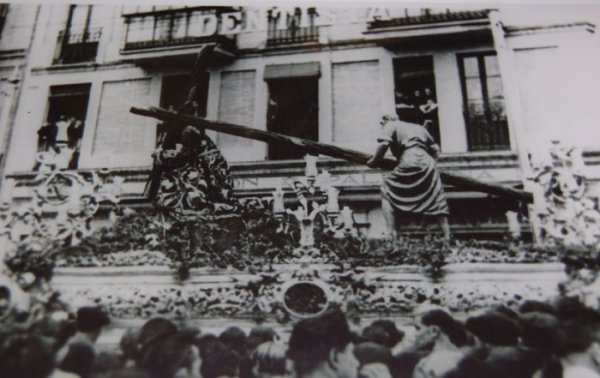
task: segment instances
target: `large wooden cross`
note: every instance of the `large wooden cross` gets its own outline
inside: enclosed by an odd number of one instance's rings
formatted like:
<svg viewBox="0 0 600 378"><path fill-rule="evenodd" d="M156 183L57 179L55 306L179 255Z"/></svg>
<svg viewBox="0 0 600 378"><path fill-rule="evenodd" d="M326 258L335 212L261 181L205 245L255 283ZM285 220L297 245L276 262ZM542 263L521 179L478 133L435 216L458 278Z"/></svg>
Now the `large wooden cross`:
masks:
<svg viewBox="0 0 600 378"><path fill-rule="evenodd" d="M250 139L262 141L271 144L279 144L300 150L309 154L330 156L365 165L371 155L361 152L336 146L276 133L223 122L210 121L203 118L153 107L147 109L132 107L129 111L134 114L155 118L164 121L178 124L191 125L201 128ZM452 173L440 171L442 181L446 184L451 185L463 190L471 190L529 203L533 202L533 194L508 186L488 182L484 182ZM388 170L395 168L397 161L390 158L385 158L378 167Z"/></svg>

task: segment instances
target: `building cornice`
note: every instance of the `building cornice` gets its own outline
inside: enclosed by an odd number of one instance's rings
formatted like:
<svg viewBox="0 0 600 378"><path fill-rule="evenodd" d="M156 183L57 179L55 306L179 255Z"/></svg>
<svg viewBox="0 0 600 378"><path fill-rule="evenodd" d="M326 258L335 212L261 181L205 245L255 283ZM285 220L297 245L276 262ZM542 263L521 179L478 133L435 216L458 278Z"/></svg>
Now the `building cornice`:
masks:
<svg viewBox="0 0 600 378"><path fill-rule="evenodd" d="M591 34L595 33L596 26L594 24L587 22L578 22L576 23L546 25L521 27L507 26L503 27L507 36L520 36L550 33L554 33L568 31L583 31L588 32Z"/></svg>

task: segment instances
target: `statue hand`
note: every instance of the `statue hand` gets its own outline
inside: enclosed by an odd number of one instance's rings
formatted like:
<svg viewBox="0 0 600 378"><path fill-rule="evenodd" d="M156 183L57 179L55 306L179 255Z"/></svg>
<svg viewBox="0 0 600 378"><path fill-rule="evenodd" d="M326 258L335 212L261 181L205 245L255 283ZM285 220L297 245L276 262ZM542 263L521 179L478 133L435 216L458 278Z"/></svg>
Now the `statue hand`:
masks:
<svg viewBox="0 0 600 378"><path fill-rule="evenodd" d="M373 155L366 163L366 165L371 168L377 168L379 162L376 160L374 156Z"/></svg>

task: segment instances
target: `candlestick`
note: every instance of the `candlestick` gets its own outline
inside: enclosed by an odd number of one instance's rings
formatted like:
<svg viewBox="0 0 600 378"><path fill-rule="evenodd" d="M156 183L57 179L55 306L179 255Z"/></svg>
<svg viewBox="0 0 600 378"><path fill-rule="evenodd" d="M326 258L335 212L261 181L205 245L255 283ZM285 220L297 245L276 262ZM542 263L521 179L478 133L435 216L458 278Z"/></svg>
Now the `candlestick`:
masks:
<svg viewBox="0 0 600 378"><path fill-rule="evenodd" d="M509 232L514 239L519 239L521 236L521 226L518 220L518 214L515 212L511 211L507 211L505 214L507 219Z"/></svg>
<svg viewBox="0 0 600 378"><path fill-rule="evenodd" d="M284 191L282 190L281 186L278 186L272 194L273 198L273 214L277 214L281 213L285 211L283 199L284 195Z"/></svg>
<svg viewBox="0 0 600 378"><path fill-rule="evenodd" d="M352 211L348 206L344 206L341 212L342 220L343 220L344 228L345 229L347 230L352 229L354 223L352 217Z"/></svg>
<svg viewBox="0 0 600 378"><path fill-rule="evenodd" d="M312 155L306 155L305 157L306 167L305 172L305 176L310 177L316 177L318 173L317 166L317 157Z"/></svg>
<svg viewBox="0 0 600 378"><path fill-rule="evenodd" d="M326 170L322 170L320 176L319 174L318 184L322 191L327 192L328 192L329 189L331 185L331 174Z"/></svg>
<svg viewBox="0 0 600 378"><path fill-rule="evenodd" d="M327 189L327 211L328 213L332 213L339 212L339 207L338 198L339 190L333 186L329 186Z"/></svg>

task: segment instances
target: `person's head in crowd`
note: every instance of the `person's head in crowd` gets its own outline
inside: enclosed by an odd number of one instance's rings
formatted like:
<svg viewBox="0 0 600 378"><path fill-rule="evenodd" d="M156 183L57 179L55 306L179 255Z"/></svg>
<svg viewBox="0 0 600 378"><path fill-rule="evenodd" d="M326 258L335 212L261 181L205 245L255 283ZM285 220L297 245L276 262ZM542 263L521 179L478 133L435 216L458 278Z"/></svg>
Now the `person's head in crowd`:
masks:
<svg viewBox="0 0 600 378"><path fill-rule="evenodd" d="M131 360L135 361L137 357L138 349L138 336L141 329L132 327L126 330L121 338L119 345L120 349L125 360Z"/></svg>
<svg viewBox="0 0 600 378"><path fill-rule="evenodd" d="M547 357L546 354L534 349L526 348L519 346L504 346L487 348L489 352L485 361L487 369L486 378L501 378L505 377L518 378L529 378L542 367Z"/></svg>
<svg viewBox="0 0 600 378"><path fill-rule="evenodd" d="M77 331L89 335L90 339L94 341L98 338L103 327L110 324L110 319L107 313L99 307L82 307L77 312L76 323Z"/></svg>
<svg viewBox="0 0 600 378"><path fill-rule="evenodd" d="M257 347L252 355L253 369L252 367L253 375L257 378L278 378L290 376L291 372L291 366L288 362L286 354L286 346L277 342L264 342Z"/></svg>
<svg viewBox="0 0 600 378"><path fill-rule="evenodd" d="M301 320L294 326L289 340L288 351L288 356L293 362L295 372L298 378L319 377L356 378L357 374L358 362L353 352L354 347L349 326L344 315L339 309L334 309L316 317Z"/></svg>
<svg viewBox="0 0 600 378"><path fill-rule="evenodd" d="M490 350L483 348L476 348L467 353L458 363L455 368L445 374L443 378L488 378L489 368L485 361Z"/></svg>
<svg viewBox="0 0 600 378"><path fill-rule="evenodd" d="M247 346L250 350L254 350L258 346L263 343L268 342L273 342L279 340L279 336L278 335L273 328L265 326L257 326L252 328L248 336L247 341Z"/></svg>
<svg viewBox="0 0 600 378"><path fill-rule="evenodd" d="M442 310L436 309L437 310L432 310L422 315L421 320L422 324L428 328L424 332L432 337L436 345L442 345L447 344L447 341L458 348L465 346L468 342L468 337L465 327L446 312Z"/></svg>
<svg viewBox="0 0 600 378"><path fill-rule="evenodd" d="M465 325L468 331L474 335L482 342L490 345L501 346L509 346L518 344L521 333L521 328L517 322L502 314L496 311L492 311L478 316L468 318Z"/></svg>
<svg viewBox="0 0 600 378"><path fill-rule="evenodd" d="M393 321L389 320L376 320L370 325L379 327L385 330L389 337L389 345L384 345L389 348L393 348L397 344L403 340L404 336L404 332L398 329L396 325Z"/></svg>
<svg viewBox="0 0 600 378"><path fill-rule="evenodd" d="M548 353L552 353L558 351L562 342L562 332L560 332L560 322L554 315L544 312L531 311L523 314L520 319L520 323L522 330L521 340L524 346L528 347Z"/></svg>
<svg viewBox="0 0 600 378"><path fill-rule="evenodd" d="M136 367L126 367L110 371L105 377L108 378L150 378L150 376L143 370Z"/></svg>
<svg viewBox="0 0 600 378"><path fill-rule="evenodd" d="M70 344L66 355L58 367L63 371L72 373L85 378L91 374L94 363L96 353L91 345L84 343L74 343Z"/></svg>
<svg viewBox="0 0 600 378"><path fill-rule="evenodd" d="M389 367L392 357L390 349L380 344L368 341L370 342L363 342L365 343L356 344L354 348L354 354L359 362L359 366L363 366L368 364L377 363L381 363Z"/></svg>
<svg viewBox="0 0 600 378"><path fill-rule="evenodd" d="M552 315L556 313L556 309L550 303L534 300L526 300L520 305L518 309L519 313L524 314L532 312L545 313Z"/></svg>
<svg viewBox="0 0 600 378"><path fill-rule="evenodd" d="M120 355L114 353L104 352L100 352L95 357L92 369L92 377L104 377L108 375L113 371L118 370L124 367L124 362Z"/></svg>
<svg viewBox="0 0 600 378"><path fill-rule="evenodd" d="M413 372L415 367L421 359L427 356L430 352L430 350L421 350L414 348L409 348L411 349L404 350L392 356L390 363L390 370L393 377L409 378L413 376Z"/></svg>
<svg viewBox="0 0 600 378"><path fill-rule="evenodd" d="M577 298L573 297L561 297L553 304L556 311L555 315L560 321L569 320L588 310L584 304Z"/></svg>
<svg viewBox="0 0 600 378"><path fill-rule="evenodd" d="M223 344L218 341L217 336L211 333L204 333L194 339L194 343L198 348L202 359L204 359L206 354L210 352L213 348L213 345L216 343Z"/></svg>
<svg viewBox="0 0 600 378"><path fill-rule="evenodd" d="M66 320L56 320L49 316L46 316L36 321L30 326L29 333L42 337L51 343L52 347L56 351L63 347L70 337L74 335L76 331L76 327L74 322Z"/></svg>
<svg viewBox="0 0 600 378"><path fill-rule="evenodd" d="M240 355L244 354L246 349L247 337L244 331L238 327L233 326L224 330L219 336L219 341L220 341L230 348L236 351Z"/></svg>
<svg viewBox="0 0 600 378"><path fill-rule="evenodd" d="M572 313L570 317L563 320L560 327L564 335L559 353L565 372L574 369L585 369L600 375L600 313L594 309L582 308L576 313Z"/></svg>
<svg viewBox="0 0 600 378"><path fill-rule="evenodd" d="M390 347L391 342L391 338L387 331L381 327L376 325L371 325L364 328L361 335L364 340L379 344L380 346Z"/></svg>
<svg viewBox="0 0 600 378"><path fill-rule="evenodd" d="M501 305L496 307L493 310L517 322L518 322L520 317L519 313L516 312L507 306Z"/></svg>
<svg viewBox="0 0 600 378"><path fill-rule="evenodd" d="M392 378L390 370L388 366L382 363L373 363L369 364L363 365L359 368L358 378Z"/></svg>
<svg viewBox="0 0 600 378"><path fill-rule="evenodd" d="M167 377L199 377L200 366L201 362L198 348L193 344L194 334L185 332L176 332L156 339L148 344L140 351L140 355L138 359L138 366L147 372L149 376L158 378Z"/></svg>
<svg viewBox="0 0 600 378"><path fill-rule="evenodd" d="M139 353L143 349L145 349L149 345L156 340L164 337L170 335L175 334L177 330L176 324L171 321L167 319L161 318L154 318L147 321L141 328L138 333L137 338L137 345L136 349Z"/></svg>
<svg viewBox="0 0 600 378"><path fill-rule="evenodd" d="M0 375L4 378L21 378L25 377L32 378L44 378L50 375L54 368L54 354L51 346L40 337L34 335L16 334L9 337L4 343L0 357Z"/></svg>
<svg viewBox="0 0 600 378"><path fill-rule="evenodd" d="M237 352L229 349L226 345L219 341L207 342L201 356L202 358L202 363L200 371L202 378L237 378L239 375L239 368L241 357Z"/></svg>

